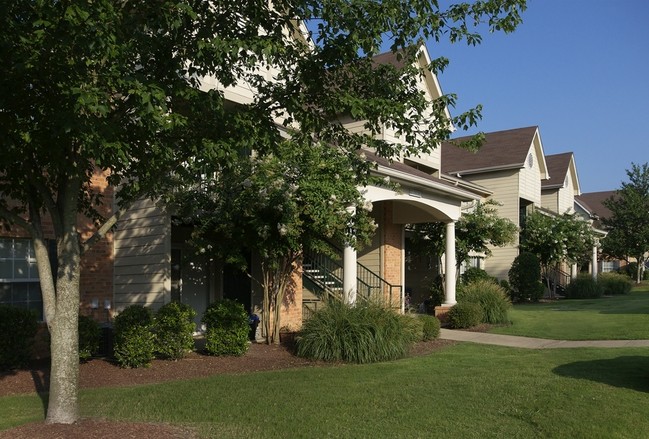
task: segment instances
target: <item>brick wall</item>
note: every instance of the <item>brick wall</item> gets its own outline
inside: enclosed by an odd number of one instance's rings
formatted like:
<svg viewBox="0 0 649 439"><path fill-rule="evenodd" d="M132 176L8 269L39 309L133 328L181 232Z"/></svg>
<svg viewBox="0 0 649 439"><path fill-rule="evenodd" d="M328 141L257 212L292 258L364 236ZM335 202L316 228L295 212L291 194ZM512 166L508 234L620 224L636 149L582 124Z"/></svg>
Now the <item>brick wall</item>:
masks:
<svg viewBox="0 0 649 439"><path fill-rule="evenodd" d="M388 282L393 285L401 285L402 281L403 233L403 224L393 224L393 202L385 202L383 213L384 217L382 222L383 228L382 232L383 254L383 264L382 277ZM400 297L395 294L392 298L392 305L397 307L400 303ZM390 291L385 291L386 299L389 299L388 295Z"/></svg>
<svg viewBox="0 0 649 439"><path fill-rule="evenodd" d="M80 313L90 315L98 321L103 323L107 318L107 314L104 308L104 301L109 300L112 305L113 249L113 236L110 232L106 237L95 244L81 259L80 298ZM102 194L104 198L104 203L98 211L105 217L112 215L112 208L114 192L113 188L109 186L106 178L109 173L96 171L91 180L91 186L92 190ZM77 222L82 239L88 239L96 229L92 221L83 215L79 215ZM0 229L0 237L23 238L30 238L29 234L20 227L14 226L9 231ZM44 215L42 221L44 234L47 239L54 239L54 230L50 215ZM95 310L91 309L92 298L96 298L99 308Z"/></svg>
<svg viewBox="0 0 649 439"><path fill-rule="evenodd" d="M302 272L302 266L300 261L295 267L292 277L291 284L287 288L281 310L281 321L282 327L285 327L291 331L296 331L300 329L302 325L302 299L303 295Z"/></svg>
<svg viewBox="0 0 649 439"><path fill-rule="evenodd" d="M89 315L101 323L108 321L110 312L103 307L107 300L113 309L113 263L114 259L113 240L113 233L110 232L83 255L81 261L80 296L81 301L80 310L81 314ZM98 209L99 213L106 219L113 214L114 187L108 185L108 172L96 171L91 180L91 189L103 196L103 204ZM96 225L89 219L81 215L77 218L82 239L88 239L96 230ZM92 308L94 298L98 308Z"/></svg>

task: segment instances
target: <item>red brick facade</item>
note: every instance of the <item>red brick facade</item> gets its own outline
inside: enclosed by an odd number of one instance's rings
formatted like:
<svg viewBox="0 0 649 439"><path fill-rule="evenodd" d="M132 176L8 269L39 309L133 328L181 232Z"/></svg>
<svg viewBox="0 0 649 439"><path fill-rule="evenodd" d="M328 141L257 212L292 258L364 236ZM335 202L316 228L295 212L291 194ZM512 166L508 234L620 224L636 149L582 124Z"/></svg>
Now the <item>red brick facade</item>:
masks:
<svg viewBox="0 0 649 439"><path fill-rule="evenodd" d="M403 224L393 224L393 202L384 203L382 227L382 246L383 258L382 277L389 283L393 285L402 285L403 250ZM392 302L391 306L400 306L400 298L393 290ZM386 291L386 300L390 300L389 296L390 292Z"/></svg>
<svg viewBox="0 0 649 439"><path fill-rule="evenodd" d="M104 301L109 300L112 304L113 284L113 238L111 232L106 237L95 244L81 259L80 298L80 313L87 315L91 315L99 322L106 321L107 314L104 309ZM106 178L108 174L97 171L90 181L92 190L102 194L104 198L104 203L98 211L105 217L110 216L112 209L114 189L109 186ZM88 239L96 229L92 221L79 214L78 224L82 239ZM22 228L15 226L10 231L0 230L0 237L15 238L30 238L29 234ZM54 231L50 215L44 215L42 222L43 229L46 239L54 239ZM94 311L91 307L93 297L97 299L98 309Z"/></svg>

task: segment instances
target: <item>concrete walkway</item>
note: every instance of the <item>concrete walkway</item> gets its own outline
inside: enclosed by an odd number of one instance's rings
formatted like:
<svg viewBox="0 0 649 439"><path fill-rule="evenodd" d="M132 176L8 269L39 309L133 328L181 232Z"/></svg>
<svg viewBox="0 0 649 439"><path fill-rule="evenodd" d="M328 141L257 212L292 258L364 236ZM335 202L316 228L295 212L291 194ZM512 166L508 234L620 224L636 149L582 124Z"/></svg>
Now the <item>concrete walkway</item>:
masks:
<svg viewBox="0 0 649 439"><path fill-rule="evenodd" d="M603 340L581 341L554 340L486 333L452 330L442 328L440 331L440 339L504 346L533 349L569 348L588 347L605 348L628 347L649 347L649 340Z"/></svg>

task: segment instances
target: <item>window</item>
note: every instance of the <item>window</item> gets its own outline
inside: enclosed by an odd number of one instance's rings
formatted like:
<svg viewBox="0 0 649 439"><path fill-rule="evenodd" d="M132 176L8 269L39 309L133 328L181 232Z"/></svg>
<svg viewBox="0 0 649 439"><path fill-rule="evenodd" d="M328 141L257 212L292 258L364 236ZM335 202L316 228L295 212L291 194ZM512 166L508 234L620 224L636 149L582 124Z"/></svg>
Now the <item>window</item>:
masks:
<svg viewBox="0 0 649 439"><path fill-rule="evenodd" d="M619 261L615 260L610 261L604 260L601 262L602 266L601 270L602 272L606 272L617 271L619 268Z"/></svg>
<svg viewBox="0 0 649 439"><path fill-rule="evenodd" d="M35 257L31 240L15 238L0 238L0 304L27 308L35 310L42 321L43 315L43 307L39 279Z"/></svg>

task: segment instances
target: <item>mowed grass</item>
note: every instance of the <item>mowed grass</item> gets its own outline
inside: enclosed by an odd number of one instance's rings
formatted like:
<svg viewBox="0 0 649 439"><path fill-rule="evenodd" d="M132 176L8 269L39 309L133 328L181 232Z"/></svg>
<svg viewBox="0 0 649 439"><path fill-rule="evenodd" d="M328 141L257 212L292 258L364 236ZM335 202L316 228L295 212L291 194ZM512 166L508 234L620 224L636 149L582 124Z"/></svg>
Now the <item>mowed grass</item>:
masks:
<svg viewBox="0 0 649 439"><path fill-rule="evenodd" d="M513 325L493 328L490 332L502 334L554 339L575 340L622 340L649 339L649 282L645 282L641 285L636 287L627 295L580 300L561 300L545 303L515 305L510 314Z"/></svg>
<svg viewBox="0 0 649 439"><path fill-rule="evenodd" d="M236 375L224 375L198 380L124 388L85 390L81 392L82 416L146 422L161 422L193 427L202 437L235 438L271 437L276 438L309 438L332 437L359 438L538 438L649 438L649 351L641 348L529 350L471 344L457 344L426 356L378 364L317 367ZM43 418L43 403L36 395L0 398L0 429Z"/></svg>

